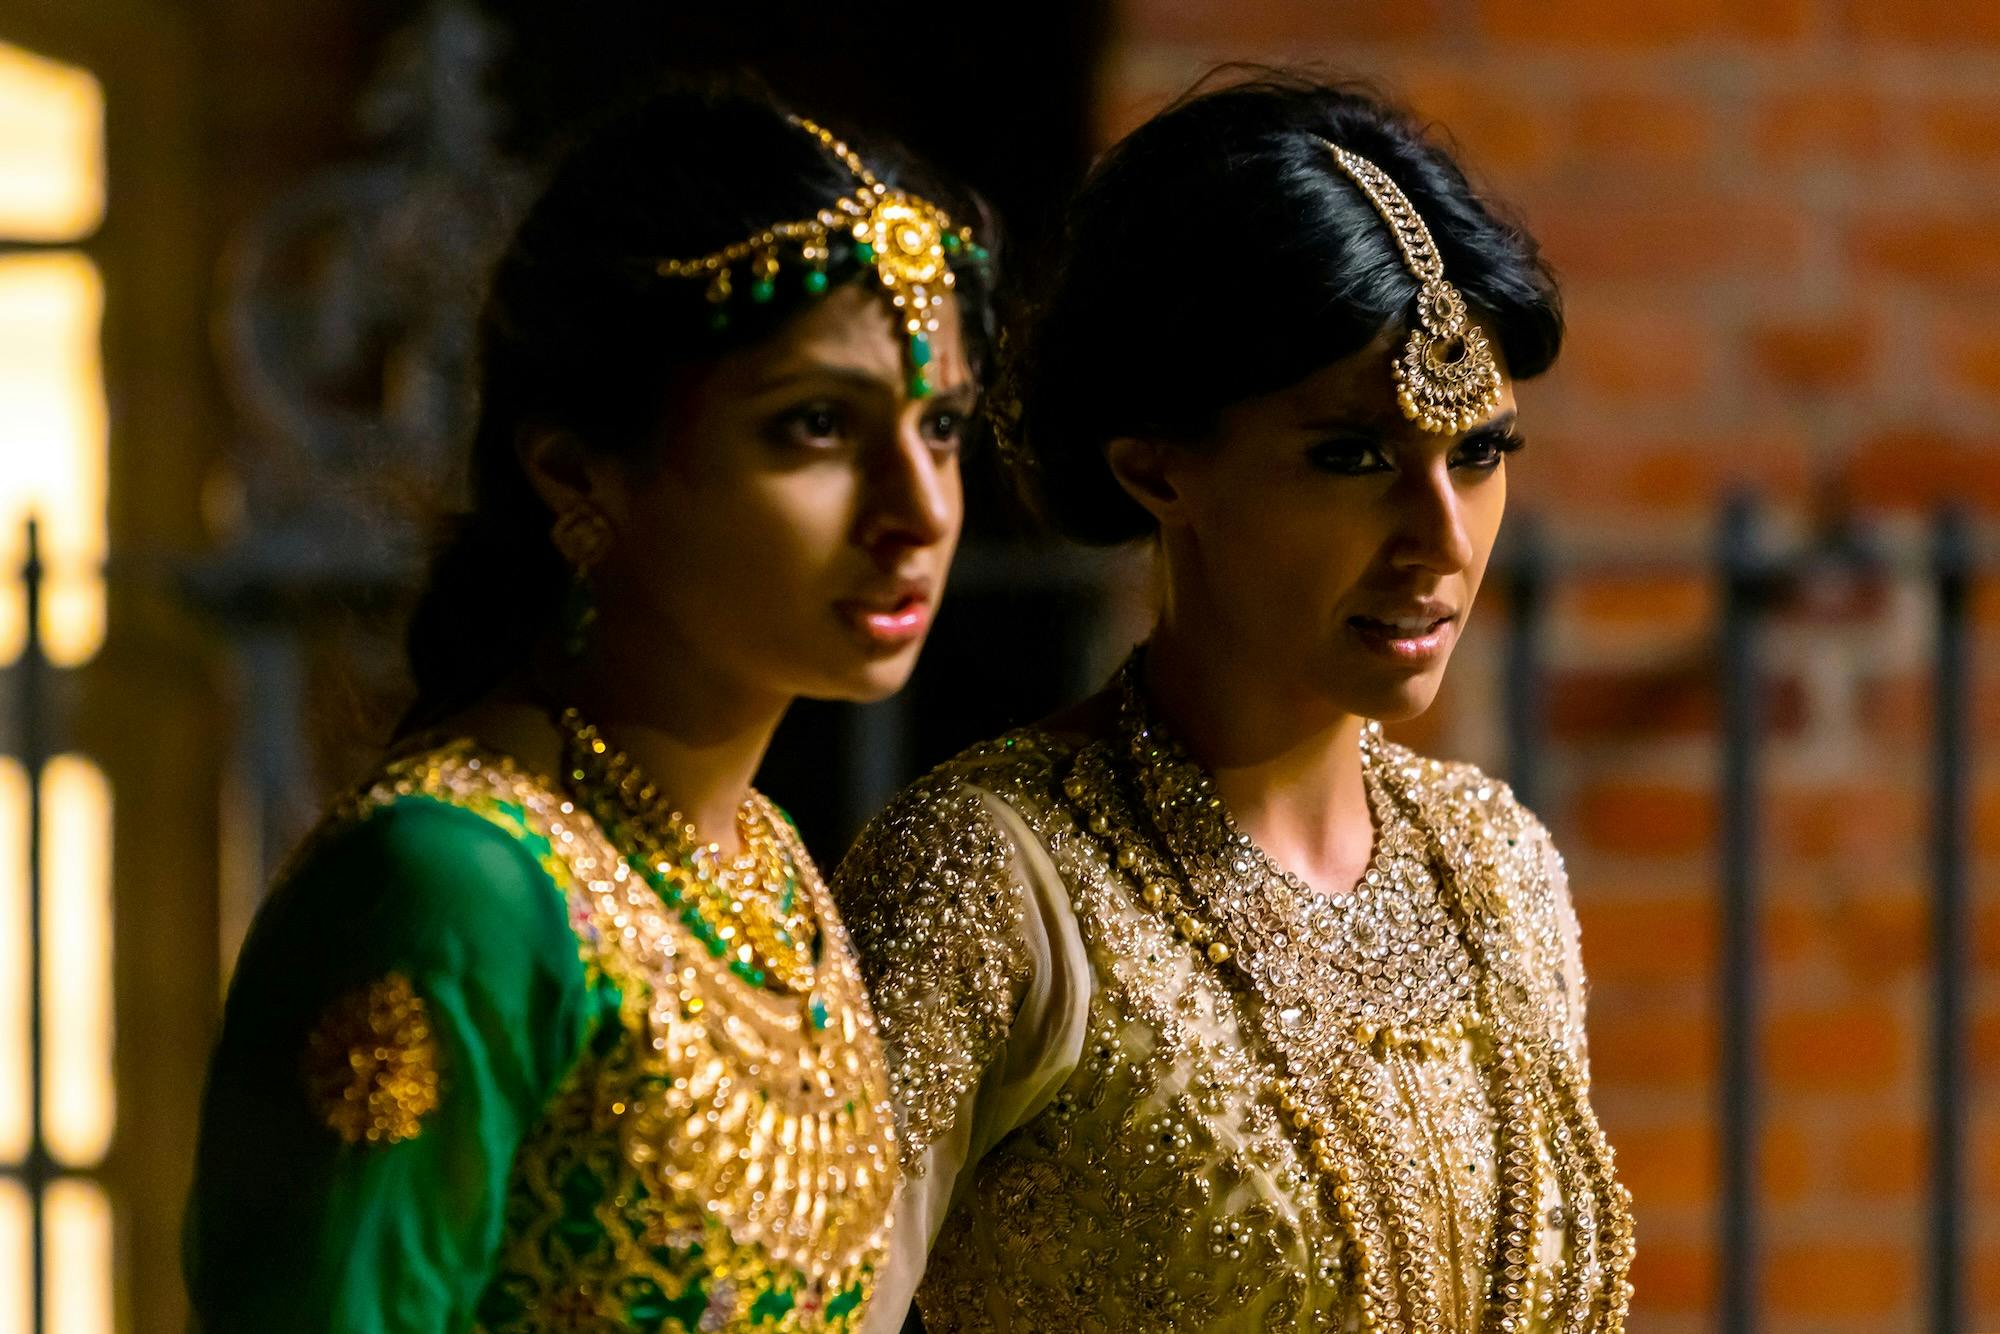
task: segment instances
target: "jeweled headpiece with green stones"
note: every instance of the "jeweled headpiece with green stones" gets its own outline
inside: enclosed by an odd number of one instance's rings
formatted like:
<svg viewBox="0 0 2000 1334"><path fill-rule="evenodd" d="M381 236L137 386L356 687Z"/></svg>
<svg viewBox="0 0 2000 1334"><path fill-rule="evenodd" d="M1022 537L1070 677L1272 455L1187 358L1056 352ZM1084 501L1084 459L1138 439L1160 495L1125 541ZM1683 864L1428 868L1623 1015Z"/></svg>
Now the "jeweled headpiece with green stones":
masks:
<svg viewBox="0 0 2000 1334"><path fill-rule="evenodd" d="M883 294L891 302L907 334L912 396L923 397L931 391L927 370L933 356L931 337L940 327L934 310L944 291L956 285L950 258L962 254L978 262L988 258L968 227L954 226L946 211L917 196L888 187L876 177L848 145L814 122L795 115L787 119L811 135L855 176L858 187L809 219L776 223L756 235L698 258L661 260L656 269L663 278L708 278L708 295L717 328L728 324L727 306L735 296L734 268L748 260L751 278L750 299L762 305L774 297L781 248L794 248L807 267L802 283L814 295L826 292L831 239L837 234L851 235L856 260L873 266Z"/></svg>
<svg viewBox="0 0 2000 1334"><path fill-rule="evenodd" d="M1427 225L1407 196L1389 175L1370 161L1323 139L1339 169L1362 190L1391 231L1407 267L1421 284L1415 304L1415 324L1400 356L1393 364L1397 398L1404 415L1425 431L1440 433L1463 431L1498 408L1503 384L1499 368L1484 333L1471 323L1463 296L1444 276L1443 262Z"/></svg>

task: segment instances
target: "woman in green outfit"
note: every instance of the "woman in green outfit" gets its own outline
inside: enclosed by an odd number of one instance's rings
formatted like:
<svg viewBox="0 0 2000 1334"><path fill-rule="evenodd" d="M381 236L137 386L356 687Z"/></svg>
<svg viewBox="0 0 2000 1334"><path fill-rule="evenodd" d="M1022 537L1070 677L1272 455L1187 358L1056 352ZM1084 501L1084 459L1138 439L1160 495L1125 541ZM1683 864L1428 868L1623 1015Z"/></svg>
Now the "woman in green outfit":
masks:
<svg viewBox="0 0 2000 1334"><path fill-rule="evenodd" d="M795 697L877 699L905 681L934 611L961 519L957 450L986 345L985 250L906 170L877 172L842 140L750 93L667 93L611 123L564 159L498 266L481 329L481 417L472 452L473 507L436 564L409 637L418 694L397 749L313 833L259 915L236 972L207 1089L186 1249L191 1293L203 1329L223 1331L843 1330L857 1323L886 1246L899 1157L879 1043L845 932L792 826L750 783L777 722Z"/></svg>

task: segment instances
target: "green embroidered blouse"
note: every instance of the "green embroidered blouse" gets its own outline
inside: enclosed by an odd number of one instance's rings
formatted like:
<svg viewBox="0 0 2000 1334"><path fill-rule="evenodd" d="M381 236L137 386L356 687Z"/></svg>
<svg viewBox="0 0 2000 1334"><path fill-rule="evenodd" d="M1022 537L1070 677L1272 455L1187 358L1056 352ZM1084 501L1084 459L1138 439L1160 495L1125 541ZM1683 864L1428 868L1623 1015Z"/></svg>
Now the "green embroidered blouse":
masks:
<svg viewBox="0 0 2000 1334"><path fill-rule="evenodd" d="M591 815L506 760L458 743L395 763L318 831L259 914L236 969L206 1092L184 1253L197 1322L207 1331L449 1332L568 1328L672 1334L701 1330L844 1331L856 1321L885 1242L896 1157L882 1061L845 935L815 876L825 956L810 997L754 988L727 973Z"/></svg>

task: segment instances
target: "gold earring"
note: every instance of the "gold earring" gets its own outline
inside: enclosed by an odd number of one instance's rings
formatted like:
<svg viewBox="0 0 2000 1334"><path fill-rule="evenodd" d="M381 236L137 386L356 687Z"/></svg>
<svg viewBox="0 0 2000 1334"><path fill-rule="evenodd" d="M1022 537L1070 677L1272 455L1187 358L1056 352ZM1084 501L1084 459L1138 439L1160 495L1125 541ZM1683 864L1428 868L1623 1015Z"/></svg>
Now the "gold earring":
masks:
<svg viewBox="0 0 2000 1334"><path fill-rule="evenodd" d="M580 504L559 516L551 532L551 543L573 571L561 619L563 652L572 659L582 657L588 647L589 634L598 614L589 574L609 549L612 528L603 514L590 505Z"/></svg>
<svg viewBox="0 0 2000 1334"><path fill-rule="evenodd" d="M563 558L580 575L587 574L603 557L610 545L611 529L608 519L596 508L587 504L580 504L559 515L551 532L552 543Z"/></svg>

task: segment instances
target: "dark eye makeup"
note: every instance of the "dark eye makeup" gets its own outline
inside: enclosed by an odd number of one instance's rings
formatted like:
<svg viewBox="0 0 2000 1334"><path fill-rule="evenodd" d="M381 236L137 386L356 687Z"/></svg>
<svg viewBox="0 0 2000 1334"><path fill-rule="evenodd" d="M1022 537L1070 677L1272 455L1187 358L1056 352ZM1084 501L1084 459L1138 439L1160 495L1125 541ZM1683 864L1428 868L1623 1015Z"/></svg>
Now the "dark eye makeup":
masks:
<svg viewBox="0 0 2000 1334"><path fill-rule="evenodd" d="M936 448L943 450L957 449L962 443L972 411L972 404L965 399L953 398L938 403L925 412L922 424L925 439Z"/></svg>
<svg viewBox="0 0 2000 1334"><path fill-rule="evenodd" d="M1379 443L1370 438L1358 436L1341 436L1318 442L1309 449L1308 456L1314 467L1334 475L1357 476L1391 470L1393 465Z"/></svg>
<svg viewBox="0 0 2000 1334"><path fill-rule="evenodd" d="M774 417L767 428L767 435L779 445L801 448L827 448L836 445L847 436L849 415L844 406L830 401L813 401L789 408Z"/></svg>
<svg viewBox="0 0 2000 1334"><path fill-rule="evenodd" d="M1363 434L1342 434L1323 439L1308 448L1308 459L1315 468L1337 476L1358 476L1393 471L1396 464L1377 437ZM1450 462L1452 468L1487 472L1497 467L1502 458L1523 448L1527 444L1511 416L1473 431L1453 446Z"/></svg>
<svg viewBox="0 0 2000 1334"><path fill-rule="evenodd" d="M1478 429L1467 436L1453 450L1452 466L1488 471L1496 467L1503 458L1524 448L1527 442L1514 423L1510 420Z"/></svg>
<svg viewBox="0 0 2000 1334"><path fill-rule="evenodd" d="M791 406L771 417L764 433L777 446L798 449L833 449L851 441L857 433L856 424L860 414L850 405L831 399L816 399ZM968 395L955 394L927 404L919 426L924 439L934 450L953 451L961 445L973 408Z"/></svg>

